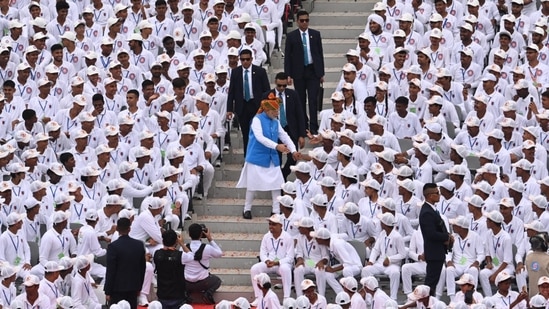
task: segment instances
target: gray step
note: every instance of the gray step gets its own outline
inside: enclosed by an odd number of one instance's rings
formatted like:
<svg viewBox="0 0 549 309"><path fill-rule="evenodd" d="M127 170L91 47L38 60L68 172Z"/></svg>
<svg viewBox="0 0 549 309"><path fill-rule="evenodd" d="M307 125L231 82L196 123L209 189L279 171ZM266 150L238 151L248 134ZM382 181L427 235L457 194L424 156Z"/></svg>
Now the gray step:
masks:
<svg viewBox="0 0 549 309"><path fill-rule="evenodd" d="M253 256L257 256L260 246L261 241L263 237L267 230L265 230L260 233L213 233L212 237L224 251L233 252L238 252L245 253L247 252Z"/></svg>
<svg viewBox="0 0 549 309"><path fill-rule="evenodd" d="M361 25L365 27L367 19L367 15L362 10L362 6L359 11L354 11L344 12L340 11L328 12L319 12L315 10L310 14L310 18L311 28L315 29L318 26L352 26Z"/></svg>
<svg viewBox="0 0 549 309"><path fill-rule="evenodd" d="M355 49L357 45L357 41L355 36L355 38L345 39L332 39L324 38L322 39L323 45L323 50L325 54L328 53L338 53L342 56L346 53L348 49Z"/></svg>
<svg viewBox="0 0 549 309"><path fill-rule="evenodd" d="M209 197L218 198L229 198L244 199L246 195L246 188L236 188L237 180L226 181L224 180L216 182L216 186L212 193ZM255 199L271 199L271 192L256 192Z"/></svg>
<svg viewBox="0 0 549 309"><path fill-rule="evenodd" d="M244 162L244 152L242 146L243 145L231 145L231 147L229 151L224 151L223 162L225 164L238 164L242 165ZM238 131L238 138L241 139L241 131Z"/></svg>
<svg viewBox="0 0 549 309"><path fill-rule="evenodd" d="M336 83L336 85L339 81L342 75L342 69L343 65L340 67L329 67L325 68L325 77L324 77L326 81L331 81ZM345 60L342 60L343 64L345 63ZM337 59L340 60L342 59Z"/></svg>
<svg viewBox="0 0 549 309"><path fill-rule="evenodd" d="M213 268L244 269L250 269L254 264L258 262L258 258L257 257L260 253L251 251L244 252L240 251L225 251L225 248L223 257L219 259L215 259L211 260L210 266Z"/></svg>
<svg viewBox="0 0 549 309"><path fill-rule="evenodd" d="M250 269L240 269L218 268L211 268L210 271L213 274L217 275L223 281L222 285L237 286L243 286L247 285L251 286L252 282L251 281L250 273Z"/></svg>
<svg viewBox="0 0 549 309"><path fill-rule="evenodd" d="M228 216L234 216L243 212L244 199L228 198L210 198L202 205L195 207L195 213L199 216L205 215ZM259 217L266 217L270 215L272 208L272 200L270 199L255 199L252 209L252 216Z"/></svg>
<svg viewBox="0 0 549 309"><path fill-rule="evenodd" d="M232 216L203 216L199 217L199 222L206 225L210 229L212 233L240 233L244 234L248 233L255 234L260 234L262 235L268 231L268 227L267 220L269 216L261 217L254 217L251 220L243 219L240 212Z"/></svg>
<svg viewBox="0 0 549 309"><path fill-rule="evenodd" d="M216 173L216 179L219 180L238 180L240 176L242 169L242 165L241 163L235 164L230 164L226 162L223 163L225 163L219 173ZM238 154L239 158L238 157L239 161L241 159L242 155Z"/></svg>
<svg viewBox="0 0 549 309"><path fill-rule="evenodd" d="M314 7L312 13L325 12L364 12L366 16L373 7L376 1L340 1L335 0L330 1L326 0L318 0L314 2Z"/></svg>
<svg viewBox="0 0 549 309"><path fill-rule="evenodd" d="M360 25L338 26L334 28L334 26L327 26L323 25L325 26L312 27L322 33L322 38L330 38L335 39L340 38L344 38L348 39L355 38L361 33L362 33L364 29L364 25Z"/></svg>
<svg viewBox="0 0 549 309"><path fill-rule="evenodd" d="M324 62L325 70L332 69L336 69L341 70L343 66L347 63L347 60L345 56L344 56L347 51L348 50L342 50L338 53L324 53ZM335 81L337 80L328 79L324 79L329 82L331 81Z"/></svg>

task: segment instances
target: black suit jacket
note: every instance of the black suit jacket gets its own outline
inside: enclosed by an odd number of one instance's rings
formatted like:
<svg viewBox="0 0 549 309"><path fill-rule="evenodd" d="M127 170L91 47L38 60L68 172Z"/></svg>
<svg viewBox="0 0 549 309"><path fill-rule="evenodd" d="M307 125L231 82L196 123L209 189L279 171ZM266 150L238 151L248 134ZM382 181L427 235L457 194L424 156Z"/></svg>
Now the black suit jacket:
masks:
<svg viewBox="0 0 549 309"><path fill-rule="evenodd" d="M106 275L104 289L106 295L111 295L118 292L123 292L140 291L142 287L144 279L146 263L145 258L145 248L143 242L132 238L126 235L124 235L110 244L107 249L107 260Z"/></svg>
<svg viewBox="0 0 549 309"><path fill-rule="evenodd" d="M302 78L304 73L304 50L300 30L297 29L287 34L285 49L284 70L291 78ZM320 32L309 28L308 31L309 38L308 42L313 62L315 73L318 78L325 76L324 60L321 35Z"/></svg>
<svg viewBox="0 0 549 309"><path fill-rule="evenodd" d="M227 103L227 112L233 112L238 115L242 113L244 105L244 94L243 67L239 66L233 70L232 69L229 87ZM252 64L251 71L252 86L254 110L259 109L260 101L264 93L269 90L270 86L266 71L262 68Z"/></svg>
<svg viewBox="0 0 549 309"><path fill-rule="evenodd" d="M449 234L443 219L441 217L428 203L424 203L421 209L419 217L419 222L424 241L424 248L425 260L444 261L447 251L447 247L444 243L449 239Z"/></svg>
<svg viewBox="0 0 549 309"><path fill-rule="evenodd" d="M300 137L305 137L306 135L305 119L298 94L295 90L287 88L284 93L286 105L285 106L287 124L286 130L291 139L295 144ZM264 94L262 98L267 98L270 93L274 93L278 98L278 93L274 88Z"/></svg>

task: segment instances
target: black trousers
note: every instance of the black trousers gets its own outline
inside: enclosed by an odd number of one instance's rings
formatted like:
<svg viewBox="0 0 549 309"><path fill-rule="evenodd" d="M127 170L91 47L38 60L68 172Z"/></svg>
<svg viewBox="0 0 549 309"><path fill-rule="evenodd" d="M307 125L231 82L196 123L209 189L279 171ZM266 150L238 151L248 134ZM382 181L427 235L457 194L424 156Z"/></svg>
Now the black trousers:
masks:
<svg viewBox="0 0 549 309"><path fill-rule="evenodd" d="M306 67L305 66L303 78L298 79L294 79L294 86L299 96L306 122L308 127L312 133L317 133L319 127L318 118L318 104L322 104L322 102L318 102L318 97L320 89L320 78L316 76L313 64ZM307 113L307 101L308 103L308 113Z"/></svg>
<svg viewBox="0 0 549 309"><path fill-rule="evenodd" d="M244 103L243 109L241 113L237 114L238 120L242 133L243 138L244 154L244 158L247 151L247 146L249 138L249 134L251 122L253 118L256 114L257 110L254 99L251 100Z"/></svg>
<svg viewBox="0 0 549 309"><path fill-rule="evenodd" d="M425 280L424 284L430 287L430 295L435 297L436 287L438 283L443 266L444 262L444 260L427 260L426 263L426 273Z"/></svg>
<svg viewBox="0 0 549 309"><path fill-rule="evenodd" d="M281 164L281 170L283 175L284 181L286 181L289 174L291 173L290 166L298 164L297 163L293 158L292 154L287 154L287 158L285 163L282 167L282 153L278 152L279 157ZM298 139L291 138L297 150L299 150L298 141ZM287 132L286 128L284 128L286 132ZM281 140L277 142L281 143Z"/></svg>
<svg viewBox="0 0 549 309"><path fill-rule="evenodd" d="M222 282L220 278L214 275L210 274L208 277L202 280L195 282L186 281L186 289L188 293L193 293L208 292L212 294L219 288Z"/></svg>
<svg viewBox="0 0 549 309"><path fill-rule="evenodd" d="M125 300L129 302L130 306L131 309L137 309L137 297L140 291L129 291L127 292L113 292L110 296L110 304L115 304L122 300Z"/></svg>

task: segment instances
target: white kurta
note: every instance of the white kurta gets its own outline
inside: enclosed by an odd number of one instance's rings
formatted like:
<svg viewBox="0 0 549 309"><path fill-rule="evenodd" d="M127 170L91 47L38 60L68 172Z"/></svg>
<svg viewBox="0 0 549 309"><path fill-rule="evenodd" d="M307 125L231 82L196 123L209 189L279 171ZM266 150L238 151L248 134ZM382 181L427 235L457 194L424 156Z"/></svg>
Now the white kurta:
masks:
<svg viewBox="0 0 549 309"><path fill-rule="evenodd" d="M263 167L247 162L245 162L240 178L236 186L238 188L246 188L251 191L270 191L280 189L284 181L280 166L274 166L273 162L271 162L269 167ZM271 149L275 149L278 144L264 136L260 120L256 117L254 117L251 124L251 130L255 136L258 142ZM291 139L278 122L278 138L289 148L292 153L296 151L296 148ZM250 156L254 154L246 154Z"/></svg>

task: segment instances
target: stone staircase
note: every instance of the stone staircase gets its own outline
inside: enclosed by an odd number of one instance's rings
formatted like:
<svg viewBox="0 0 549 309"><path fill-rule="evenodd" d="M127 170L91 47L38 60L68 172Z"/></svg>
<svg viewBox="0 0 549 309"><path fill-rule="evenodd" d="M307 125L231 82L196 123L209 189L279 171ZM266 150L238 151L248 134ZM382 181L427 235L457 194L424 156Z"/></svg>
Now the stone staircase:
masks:
<svg viewBox="0 0 549 309"><path fill-rule="evenodd" d="M243 162L243 152L240 132L233 129L231 133L232 146L230 152L224 152L222 166L216 169L215 179L206 201L194 201L194 214L192 222L204 223L212 232L212 236L225 252L221 259L213 260L211 264L211 273L218 275L224 282L215 296L216 301L225 300L233 300L241 296L247 297L251 302L254 298L249 269L257 260L261 239L268 229L266 221L271 212L270 193L260 193L256 195L252 212L253 220L244 220L242 216L245 194L245 189L237 189L235 186L239 178ZM326 108L331 105L330 96L339 81L341 69L346 61L344 55L348 49L356 47L356 38L364 29L366 18L374 4L375 0L369 0L358 2L346 0L308 0L303 2L303 7L310 12L311 27L320 31L323 39L326 70L324 104ZM276 73L283 70L283 58L275 51L269 73L272 82ZM330 302L336 297L331 290L326 295ZM275 291L282 299L282 290ZM273 283L278 283L275 278Z"/></svg>

